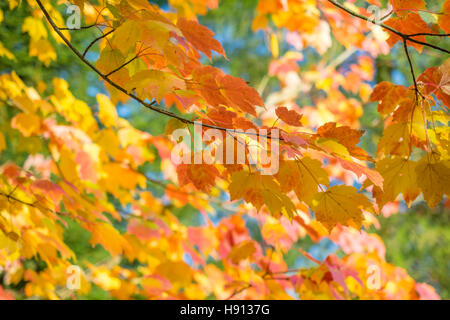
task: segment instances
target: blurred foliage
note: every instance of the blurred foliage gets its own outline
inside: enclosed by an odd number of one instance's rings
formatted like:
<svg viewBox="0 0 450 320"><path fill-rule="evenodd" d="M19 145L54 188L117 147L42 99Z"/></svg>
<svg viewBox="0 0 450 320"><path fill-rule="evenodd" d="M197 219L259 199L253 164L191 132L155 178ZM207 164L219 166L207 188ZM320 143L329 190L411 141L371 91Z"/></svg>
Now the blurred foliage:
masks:
<svg viewBox="0 0 450 320"><path fill-rule="evenodd" d="M15 56L17 61L5 59L0 59L0 73L7 73L14 71L22 78L27 85L34 85L41 81L47 85L48 92L52 92L52 79L55 77L60 77L68 80L71 86L71 90L78 98L82 99L91 104L95 102L95 95L100 89L102 85L97 80L97 76L91 72L89 72L89 68L77 59L74 59L74 54L63 46L54 45L58 59L58 63L51 63L48 68L34 57L30 57L28 53L28 45L29 37L22 32L22 25L25 18L30 15L30 7L25 5L21 5L13 11L8 10L8 1L0 1L0 8L4 14L4 19L0 26L0 40L6 48L12 52ZM78 48L84 48L96 37L100 34L100 30L88 29L81 32L72 32L71 35L73 44ZM18 34L23 34L23 37L17 37Z"/></svg>
<svg viewBox="0 0 450 320"><path fill-rule="evenodd" d="M450 279L448 275L450 268L450 211L445 209L441 206L434 210L431 210L424 205L418 205L403 213L398 214L385 218L380 218L381 226L379 230L373 230L382 237L386 247L386 256L387 261L404 268L418 282L425 282L434 286L443 299L450 299Z"/></svg>

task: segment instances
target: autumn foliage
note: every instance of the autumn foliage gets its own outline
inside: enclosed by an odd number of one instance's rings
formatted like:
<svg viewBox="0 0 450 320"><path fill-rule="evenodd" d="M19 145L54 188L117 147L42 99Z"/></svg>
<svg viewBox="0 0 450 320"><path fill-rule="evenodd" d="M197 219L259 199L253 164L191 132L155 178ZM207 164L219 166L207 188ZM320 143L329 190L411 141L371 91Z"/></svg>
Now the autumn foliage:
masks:
<svg viewBox="0 0 450 320"><path fill-rule="evenodd" d="M386 262L383 240L366 230L377 223L377 215L422 201L432 208L441 205L447 208L450 185L449 125L450 91L450 59L441 65L419 70L411 59L411 51L429 52L446 57L450 52L434 40L450 32L450 0L442 1L442 10L433 23L422 18L427 9L425 1L388 0L393 10L381 12L382 21L371 21L368 5L382 6L386 1L276 0L258 0L252 25L253 32L265 32L273 59L267 71L279 84L279 92L267 92L212 65L213 57L222 56L232 65L214 32L199 23L197 17L221 5L218 0L172 1L164 9L147 0L72 1L81 9L82 29L68 31L63 1L8 0L7 11L26 5L32 13L24 19L20 36L29 39L28 55L51 69L57 62L59 49L71 53L74 60L87 67L104 85L105 91L96 95L96 105L89 105L75 96L65 79L55 78L49 83L26 83L13 71L0 73L0 110L2 129L0 135L0 270L4 289L0 281L0 298L33 297L52 299L82 298L98 287L117 299L439 299L432 286L416 282L405 270ZM229 163L173 163L172 153L179 141L172 136L178 130L204 133L213 128L221 134L201 142L212 159L224 151L225 140L231 136L233 150L243 149L249 160L256 146L279 160L278 171L266 175L268 164L259 160ZM386 82L375 83L374 59L393 50L401 51L410 68L409 86ZM137 103L143 112L168 122L163 135L137 129L117 112L116 106ZM384 128L374 153L360 147L364 133L359 123L365 105L375 103ZM89 232L89 245L106 249L108 258L96 263L80 259L66 238L74 226ZM326 54L334 42L361 53L345 72L340 72ZM316 243L326 240L337 244L341 250L320 260L295 244L305 237ZM87 48L77 48L71 43L72 34L85 32L84 28L97 28L98 36ZM299 65L307 48L327 57L314 68L303 70ZM73 264L82 267L80 286L74 290L67 289L68 271ZM200 215L202 221L195 226L186 224L175 212L188 207ZM294 251L305 259L305 265L293 270L287 254ZM297 96L321 91L314 98L314 105L296 105ZM0 60L15 60L14 51L0 43ZM278 153L270 148L273 129L279 130ZM26 151L26 159L15 158L14 150ZM293 49L286 52L279 48L286 41ZM148 174L147 167L157 168L158 176ZM261 130L268 133L261 143ZM191 160L200 152L192 149Z"/></svg>

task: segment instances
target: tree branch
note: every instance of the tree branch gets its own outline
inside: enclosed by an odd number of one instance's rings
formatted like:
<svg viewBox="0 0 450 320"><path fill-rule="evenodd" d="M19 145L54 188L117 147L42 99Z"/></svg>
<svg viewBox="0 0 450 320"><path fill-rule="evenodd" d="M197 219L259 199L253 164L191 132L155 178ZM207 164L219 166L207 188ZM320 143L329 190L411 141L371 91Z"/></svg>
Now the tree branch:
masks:
<svg viewBox="0 0 450 320"><path fill-rule="evenodd" d="M116 30L114 29L113 29L103 34L92 41L84 51L82 56L85 57L90 48L98 41L106 37L110 34L114 32Z"/></svg>
<svg viewBox="0 0 450 320"><path fill-rule="evenodd" d="M5 197L9 200L12 200L21 204L24 205L40 210L42 210L61 216L70 216L68 215L70 214L57 211L44 207L38 206L34 203L30 203L23 200L19 199L15 197L10 194L5 194L7 193L0 192L0 196L4 196Z"/></svg>
<svg viewBox="0 0 450 320"><path fill-rule="evenodd" d="M411 58L409 53L407 44L406 39L403 39L403 45L406 56L409 64L410 70L412 77L414 85L416 98L416 103L418 103L419 99L419 94L421 94L418 88L417 81L415 74L415 73Z"/></svg>
<svg viewBox="0 0 450 320"><path fill-rule="evenodd" d="M412 38L418 34L405 34L396 30L388 25L374 21L365 16L355 12L349 9L343 5L339 3L334 0L327 0L328 2L341 9L353 16L379 26L397 35L403 39L411 42L419 44L450 54L450 51L446 49L424 42ZM436 35L434 34L427 34L430 35ZM441 35L444 36L446 35Z"/></svg>
<svg viewBox="0 0 450 320"><path fill-rule="evenodd" d="M230 132L238 134L243 134L257 136L277 140L284 141L284 139L280 137L276 138L271 136L257 133L250 133L233 129L231 129L205 124L187 119L174 113L155 106L155 102L148 103L111 80L96 67L85 58L70 42L64 35L52 19L40 0L36 0L37 3L50 25L59 36L79 59L88 66L102 78L107 83L119 91L127 95L145 107L160 114L177 119L182 122L189 125L197 125L226 132Z"/></svg>
<svg viewBox="0 0 450 320"><path fill-rule="evenodd" d="M104 76L108 77L117 72L126 66L134 61L139 58L147 55L151 55L152 54L147 54L141 55L141 53L145 51L145 49L141 51L132 58L107 74Z"/></svg>

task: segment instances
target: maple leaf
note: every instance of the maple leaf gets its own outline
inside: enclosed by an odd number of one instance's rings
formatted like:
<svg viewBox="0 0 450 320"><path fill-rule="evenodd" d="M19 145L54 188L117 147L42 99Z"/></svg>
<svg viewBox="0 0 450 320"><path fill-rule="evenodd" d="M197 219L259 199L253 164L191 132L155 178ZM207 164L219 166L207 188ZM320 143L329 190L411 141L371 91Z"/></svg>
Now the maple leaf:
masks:
<svg viewBox="0 0 450 320"><path fill-rule="evenodd" d="M29 48L29 54L30 56L34 56L36 57L48 67L53 60L54 62L57 58L56 53L54 48L48 40L44 39L40 39L36 41L31 40Z"/></svg>
<svg viewBox="0 0 450 320"><path fill-rule="evenodd" d="M86 1L87 0L75 0L72 2L83 10L84 9L84 5Z"/></svg>
<svg viewBox="0 0 450 320"><path fill-rule="evenodd" d="M417 183L416 170L417 162L399 157L394 157L390 158L386 158L377 162L376 168L384 178L383 191L377 200L381 209L387 202L395 201L398 195L403 194L403 197L408 206L415 200L420 193Z"/></svg>
<svg viewBox="0 0 450 320"><path fill-rule="evenodd" d="M74 159L73 155L72 154L68 149L65 148L61 150L60 157L60 162L59 166L61 171L67 181L73 183L79 179L79 177L77 169L78 166Z"/></svg>
<svg viewBox="0 0 450 320"><path fill-rule="evenodd" d="M261 229L261 233L266 242L274 246L280 246L288 250L292 245L296 238L287 230L284 227L279 221L274 218L267 220L263 225Z"/></svg>
<svg viewBox="0 0 450 320"><path fill-rule="evenodd" d="M170 281L172 285L176 288L185 288L192 280L192 271L190 267L186 263L182 261L166 261L158 265L155 270L155 273L162 276Z"/></svg>
<svg viewBox="0 0 450 320"><path fill-rule="evenodd" d="M324 192L317 193L312 202L312 208L315 213L316 219L322 223L329 231L339 224L346 226L351 226L360 229L363 218L362 210L372 210L372 206L367 197L358 193L354 187L346 186L332 186Z"/></svg>
<svg viewBox="0 0 450 320"><path fill-rule="evenodd" d="M435 300L441 300L440 296L438 295L433 287L427 284L423 283L416 283L416 285L415 289L419 295L420 296L420 300L428 300L426 301Z"/></svg>
<svg viewBox="0 0 450 320"><path fill-rule="evenodd" d="M142 175L119 163L108 163L102 166L104 174L100 182L101 186L113 194L117 195L121 202L125 203L130 200L131 195L128 190L134 190L138 186L145 187L146 183L145 176Z"/></svg>
<svg viewBox="0 0 450 320"><path fill-rule="evenodd" d="M232 262L232 263L237 264L241 261L246 259L252 256L256 251L256 247L254 241L249 240L239 243L238 245L234 246L228 257Z"/></svg>
<svg viewBox="0 0 450 320"><path fill-rule="evenodd" d="M224 106L220 106L216 108L211 108L207 114L207 119L205 123L217 126L220 126L224 128L233 128L233 121L236 119L237 115L235 112L229 110L225 107ZM200 113L200 116L204 117L204 115Z"/></svg>
<svg viewBox="0 0 450 320"><path fill-rule="evenodd" d="M450 194L450 161L446 160L436 160L433 155L428 154L419 161L416 168L417 184L421 189L425 200L426 200L430 208L436 207L441 201L443 196Z"/></svg>
<svg viewBox="0 0 450 320"><path fill-rule="evenodd" d="M408 156L411 151L411 143L410 126L409 122L403 121L404 122L395 123L389 126L384 130L383 135L379 141L378 146L377 153L381 155L390 155Z"/></svg>
<svg viewBox="0 0 450 320"><path fill-rule="evenodd" d="M23 136L28 137L35 134L39 132L41 125L41 121L40 117L34 114L28 113L21 113L17 115L11 120L11 126L21 132Z"/></svg>
<svg viewBox="0 0 450 320"><path fill-rule="evenodd" d="M351 129L350 127L346 126L337 127L336 123L327 123L317 129L317 136L321 137L326 138L334 139L344 146L352 156L358 159L365 160L371 160L371 157L361 148L355 145L360 142L360 138L364 133L364 131Z"/></svg>
<svg viewBox="0 0 450 320"><path fill-rule="evenodd" d="M223 74L220 70L211 66L204 66L194 70L193 75L194 79L197 84L193 86L193 89L199 92L207 102L214 107L227 106L231 107L239 112L243 111L255 116L256 116L255 106L264 106L264 102L256 90L248 86L246 82L242 79Z"/></svg>
<svg viewBox="0 0 450 320"><path fill-rule="evenodd" d="M320 161L312 159L308 157L303 157L302 159L289 161L283 161L280 165L279 171L276 175L277 180L280 182L281 189L284 193L294 190L299 200L309 204L317 193L320 185L328 186L329 180L327 172L322 168L322 164Z"/></svg>
<svg viewBox="0 0 450 320"><path fill-rule="evenodd" d="M33 41L37 41L41 39L47 39L48 35L47 31L42 20L38 18L33 17L29 16L31 17L26 17L22 26L22 30L23 32L27 32L32 40Z"/></svg>
<svg viewBox="0 0 450 320"><path fill-rule="evenodd" d="M133 20L128 20L115 29L114 36L112 41L112 45L120 50L125 57L130 50L135 48L136 42L141 38L141 34L142 30L138 22Z"/></svg>
<svg viewBox="0 0 450 320"><path fill-rule="evenodd" d="M254 123L249 120L245 118L239 117L237 117L233 119L233 124L235 128L240 129L245 131L250 130L254 130L256 133L258 129L258 128Z"/></svg>
<svg viewBox="0 0 450 320"><path fill-rule="evenodd" d="M256 90L248 86L246 82L242 79L234 77L227 75L218 78L217 82L223 95L227 98L230 103L243 111L255 116L256 116L255 106L264 106L264 102Z"/></svg>
<svg viewBox="0 0 450 320"><path fill-rule="evenodd" d="M33 192L35 195L41 193L45 199L46 196L47 197L52 200L47 202L58 204L61 201L63 196L65 193L63 189L59 186L47 180L37 180L32 182L30 188ZM40 201L45 201L44 199Z"/></svg>
<svg viewBox="0 0 450 320"><path fill-rule="evenodd" d="M191 20L187 20L184 18L179 18L177 24L186 39L198 50L204 53L207 57L211 59L211 51L215 51L225 57L225 52L221 45L217 40L213 38L215 32L213 32L204 26L200 25L198 22Z"/></svg>
<svg viewBox="0 0 450 320"><path fill-rule="evenodd" d="M424 86L425 92L428 94L434 94L438 99L442 100L445 105L448 106L450 105L450 59L447 59L442 66L438 67L434 67L426 69L424 73L419 76L417 80L420 84Z"/></svg>
<svg viewBox="0 0 450 320"><path fill-rule="evenodd" d="M391 114L403 99L407 98L407 89L403 86L393 84L389 82L384 81L376 85L376 86L370 97L370 101L374 102L379 100L378 110L381 114L386 115Z"/></svg>
<svg viewBox="0 0 450 320"><path fill-rule="evenodd" d="M127 86L130 91L135 89L138 96L152 100L155 99L159 104L167 94L171 93L175 90L186 90L186 85L184 81L176 76L167 72L156 70L143 70L133 76Z"/></svg>
<svg viewBox="0 0 450 320"><path fill-rule="evenodd" d="M281 120L290 125L298 127L302 126L301 119L302 119L302 115L298 114L295 110L289 110L285 107L278 107L276 110L276 114Z"/></svg>
<svg viewBox="0 0 450 320"><path fill-rule="evenodd" d="M197 14L202 15L206 14L209 9L213 9L217 8L219 4L219 0L196 0L192 1L176 0L169 0L169 4L174 7L185 16L195 18Z"/></svg>
<svg viewBox="0 0 450 320"><path fill-rule="evenodd" d="M175 118L171 118L168 122L165 129L165 134L167 135L171 135L174 131L178 129L185 128L186 126L186 124Z"/></svg>
<svg viewBox="0 0 450 320"><path fill-rule="evenodd" d="M339 163L343 166L342 167L353 172L359 177L363 176L364 174L367 178L369 180L375 185L381 188L383 188L383 184L384 178L377 171L373 170L353 161L351 161L344 159L338 158Z"/></svg>
<svg viewBox="0 0 450 320"><path fill-rule="evenodd" d="M194 70L192 75L194 80L199 85L193 86L194 90L198 91L201 96L205 99L207 103L214 107L225 106L228 104L228 101L221 93L219 84L215 81L223 74L220 70L211 66L202 66Z"/></svg>
<svg viewBox="0 0 450 320"><path fill-rule="evenodd" d="M215 180L220 174L216 167L214 165L202 164L181 164L177 166L177 173L179 181L181 185L187 184L191 182L198 189L205 192L209 192L212 187L215 186Z"/></svg>
<svg viewBox="0 0 450 320"><path fill-rule="evenodd" d="M15 56L10 51L5 48L2 42L0 42L0 57L5 57L10 60L16 60Z"/></svg>
<svg viewBox="0 0 450 320"><path fill-rule="evenodd" d="M427 8L426 7L426 5L425 0L391 0L392 5L397 15L399 15L403 17L407 15L408 13L409 12Z"/></svg>
<svg viewBox="0 0 450 320"><path fill-rule="evenodd" d="M109 224L105 223L98 223L94 224L90 224L85 226L88 231L89 229L92 233L92 236L90 242L94 247L96 244L100 244L113 255L118 255L122 253L128 245L128 244L124 238L121 235L114 227Z"/></svg>
<svg viewBox="0 0 450 320"><path fill-rule="evenodd" d="M116 126L118 121L118 117L117 112L115 107L108 97L104 95L100 94L98 96L97 94L97 99L99 106L99 115L98 113L99 118L103 124L107 127L111 127Z"/></svg>
<svg viewBox="0 0 450 320"><path fill-rule="evenodd" d="M443 4L442 11L441 9L442 13L443 14L439 15L438 20L439 25L446 33L450 33L450 0L446 0Z"/></svg>
<svg viewBox="0 0 450 320"><path fill-rule="evenodd" d="M290 199L285 194L281 192L280 187L273 177L261 175L259 172L254 173L250 173L243 171L238 171L232 175L229 187L231 201L243 199L247 202L252 203L256 208L259 211L263 205L266 205L272 214L279 214L280 212L292 218L296 210L294 205Z"/></svg>
<svg viewBox="0 0 450 320"><path fill-rule="evenodd" d="M96 144L100 146L105 152L113 157L116 157L120 151L120 142L118 137L114 131L113 129L104 129L99 132L96 141L95 139Z"/></svg>

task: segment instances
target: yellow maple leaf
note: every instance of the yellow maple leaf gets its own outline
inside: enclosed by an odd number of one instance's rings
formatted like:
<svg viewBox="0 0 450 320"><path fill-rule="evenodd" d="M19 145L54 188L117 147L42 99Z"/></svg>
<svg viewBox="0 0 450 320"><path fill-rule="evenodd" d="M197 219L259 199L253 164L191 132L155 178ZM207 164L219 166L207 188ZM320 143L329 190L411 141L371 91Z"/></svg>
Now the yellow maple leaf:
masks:
<svg viewBox="0 0 450 320"><path fill-rule="evenodd" d="M124 250L128 247L128 243L122 236L114 227L109 224L105 223L94 223L96 224L86 225L86 229L91 231L92 236L89 242L93 245L100 244L112 255L117 255L122 254Z"/></svg>
<svg viewBox="0 0 450 320"><path fill-rule="evenodd" d="M129 91L135 89L138 96L142 98L155 99L159 103L167 94L171 93L175 90L186 90L186 85L184 81L176 76L170 73L157 70L145 70L137 73L133 77L128 85Z"/></svg>
<svg viewBox="0 0 450 320"><path fill-rule="evenodd" d="M30 43L29 50L29 54L30 56L34 56L36 57L48 67L52 61L56 60L57 56L55 51L53 47L49 41L45 39L40 39L36 41L32 40Z"/></svg>
<svg viewBox="0 0 450 320"><path fill-rule="evenodd" d="M377 199L380 206L381 207L388 202L395 201L399 194L403 194L404 201L409 205L416 199L420 192L416 182L416 175L415 171L417 162L398 157L394 157L392 158L386 158L377 162L377 170L380 172L384 179L383 187L384 191L381 197Z"/></svg>
<svg viewBox="0 0 450 320"><path fill-rule="evenodd" d="M113 157L117 157L116 156L120 150L120 143L119 139L113 129L106 129L100 131L97 137L96 142L104 151Z"/></svg>
<svg viewBox="0 0 450 320"><path fill-rule="evenodd" d="M60 154L60 162L59 167L63 174L64 178L68 180L68 182L74 183L75 181L79 180L79 176L77 168L78 166L74 159L73 160L73 155L69 150L65 149L63 149Z"/></svg>
<svg viewBox="0 0 450 320"><path fill-rule="evenodd" d="M446 160L436 160L433 155L427 154L418 163L416 168L417 184L422 190L424 198L430 207L435 207L440 203L444 195L448 195L450 192L450 161Z"/></svg>
<svg viewBox="0 0 450 320"><path fill-rule="evenodd" d="M279 173L275 176L280 183L281 190L284 192L288 192L294 190L299 200L304 202L310 204L314 196L318 192L319 185L329 185L328 173L322 168L322 164L320 161L312 159L308 157L304 157L297 161L285 161L281 163Z"/></svg>
<svg viewBox="0 0 450 320"><path fill-rule="evenodd" d="M21 2L21 0L8 0L9 4L9 9L12 10L18 6Z"/></svg>
<svg viewBox="0 0 450 320"><path fill-rule="evenodd" d="M22 26L22 30L23 32L27 32L32 40L33 41L37 41L41 39L46 39L48 36L48 34L42 19L29 16L29 17L25 18L24 22Z"/></svg>
<svg viewBox="0 0 450 320"><path fill-rule="evenodd" d="M332 186L327 191L318 193L312 201L312 209L314 210L317 220L319 221L330 231L338 224L360 228L363 220L363 209L371 210L372 206L367 197L358 193L354 187L346 186Z"/></svg>
<svg viewBox="0 0 450 320"><path fill-rule="evenodd" d="M127 20L122 24L118 27L116 29L114 33L114 37L112 41L113 46L117 48L126 56L131 49L135 50L136 42L141 38L141 28L138 22L133 20Z"/></svg>
<svg viewBox="0 0 450 320"><path fill-rule="evenodd" d="M139 186L144 188L146 184L146 177L118 163L108 163L103 166L104 174L103 178L100 183L104 188L110 192L115 195L124 203L131 200L132 195L129 190L133 190Z"/></svg>
<svg viewBox="0 0 450 320"><path fill-rule="evenodd" d="M272 176L265 176L260 174L259 172L251 173L243 171L240 171L233 174L231 184L229 185L230 197L232 201L243 199L247 202L252 203L258 211L260 210L263 205L266 205L272 214L277 214L282 213L292 218L296 211L295 206L289 198L281 191L280 187L276 181Z"/></svg>
<svg viewBox="0 0 450 320"><path fill-rule="evenodd" d="M99 113L98 115L101 122L107 127L112 127L116 125L118 117L116 109L114 105L111 101L107 96L102 94L98 94L97 97L97 101L99 105Z"/></svg>
<svg viewBox="0 0 450 320"><path fill-rule="evenodd" d="M21 132L23 136L28 137L39 132L41 124L41 120L40 117L34 114L28 113L20 113L13 118L11 122L11 126Z"/></svg>
<svg viewBox="0 0 450 320"><path fill-rule="evenodd" d="M391 155L408 156L411 151L410 126L408 122L398 122L400 123L395 123L386 128L385 129L381 138L378 144L378 148L377 153L381 155L384 154L384 155L393 154Z"/></svg>
<svg viewBox="0 0 450 320"><path fill-rule="evenodd" d="M233 248L228 256L229 259L231 259L232 263L237 264L241 261L246 259L250 257L256 252L256 248L254 242L250 240L246 241L244 241L233 247Z"/></svg>
<svg viewBox="0 0 450 320"><path fill-rule="evenodd" d="M171 262L173 261L166 261L157 266L155 270L155 273L162 276L170 281L172 285L176 289L182 288L190 284L192 277L192 272L190 267L185 263L181 261Z"/></svg>
<svg viewBox="0 0 450 320"><path fill-rule="evenodd" d="M327 153L337 156L343 159L347 159L351 160L351 156L346 147L333 139L329 138L318 138L316 141L316 145L322 150Z"/></svg>

